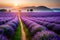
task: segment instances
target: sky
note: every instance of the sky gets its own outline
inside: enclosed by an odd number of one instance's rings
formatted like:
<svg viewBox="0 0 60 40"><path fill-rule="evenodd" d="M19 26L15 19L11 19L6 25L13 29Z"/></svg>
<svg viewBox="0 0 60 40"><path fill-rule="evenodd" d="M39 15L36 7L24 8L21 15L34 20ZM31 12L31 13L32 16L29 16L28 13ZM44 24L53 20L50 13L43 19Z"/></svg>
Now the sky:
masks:
<svg viewBox="0 0 60 40"><path fill-rule="evenodd" d="M21 7L30 6L42 6L53 7L53 8L56 7L60 7L60 0L0 0L0 7L5 7L9 6L7 7L17 6Z"/></svg>

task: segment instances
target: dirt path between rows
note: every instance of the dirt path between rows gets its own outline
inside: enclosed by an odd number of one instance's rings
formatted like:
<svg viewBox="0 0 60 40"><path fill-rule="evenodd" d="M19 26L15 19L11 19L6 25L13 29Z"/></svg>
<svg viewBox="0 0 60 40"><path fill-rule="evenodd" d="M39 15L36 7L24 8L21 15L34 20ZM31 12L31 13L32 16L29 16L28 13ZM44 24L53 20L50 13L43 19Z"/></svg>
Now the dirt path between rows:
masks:
<svg viewBox="0 0 60 40"><path fill-rule="evenodd" d="M28 40L26 38L26 34L23 28L23 26L22 22L20 18L20 15L18 13L19 22L21 26L21 34L22 32L21 40Z"/></svg>

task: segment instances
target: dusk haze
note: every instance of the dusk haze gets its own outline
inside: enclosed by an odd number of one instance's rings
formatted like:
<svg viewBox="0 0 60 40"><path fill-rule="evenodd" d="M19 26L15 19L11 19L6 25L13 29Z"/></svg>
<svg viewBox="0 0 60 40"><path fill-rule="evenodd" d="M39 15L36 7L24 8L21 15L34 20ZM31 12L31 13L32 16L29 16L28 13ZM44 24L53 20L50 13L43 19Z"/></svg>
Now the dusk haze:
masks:
<svg viewBox="0 0 60 40"><path fill-rule="evenodd" d="M5 6L9 7L14 6L16 5L20 7L33 6L41 6L54 7L60 7L60 0L12 0L14 1L10 0L0 0L0 5L1 7Z"/></svg>

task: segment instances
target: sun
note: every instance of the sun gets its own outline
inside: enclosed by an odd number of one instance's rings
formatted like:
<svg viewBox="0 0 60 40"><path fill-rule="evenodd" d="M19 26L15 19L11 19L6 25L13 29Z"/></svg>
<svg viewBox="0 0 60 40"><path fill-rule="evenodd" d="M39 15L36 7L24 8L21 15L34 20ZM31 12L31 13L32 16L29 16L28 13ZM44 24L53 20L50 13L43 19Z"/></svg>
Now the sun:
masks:
<svg viewBox="0 0 60 40"><path fill-rule="evenodd" d="M17 7L18 5L19 4L15 3L14 6Z"/></svg>
<svg viewBox="0 0 60 40"><path fill-rule="evenodd" d="M13 7L14 10L18 10L19 8L19 4L18 3L14 3L13 6Z"/></svg>

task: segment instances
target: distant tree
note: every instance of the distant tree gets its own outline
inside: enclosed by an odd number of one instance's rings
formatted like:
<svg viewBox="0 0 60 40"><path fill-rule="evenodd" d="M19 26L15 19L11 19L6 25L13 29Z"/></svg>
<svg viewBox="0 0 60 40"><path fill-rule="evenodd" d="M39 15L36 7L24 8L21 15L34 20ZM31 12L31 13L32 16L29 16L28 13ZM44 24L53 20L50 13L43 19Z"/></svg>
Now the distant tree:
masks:
<svg viewBox="0 0 60 40"><path fill-rule="evenodd" d="M6 12L8 10L4 9L0 9L0 12Z"/></svg>
<svg viewBox="0 0 60 40"><path fill-rule="evenodd" d="M8 11L11 12L11 10Z"/></svg>
<svg viewBox="0 0 60 40"><path fill-rule="evenodd" d="M29 9L26 10L29 11Z"/></svg>
<svg viewBox="0 0 60 40"><path fill-rule="evenodd" d="M21 10L18 11L21 12Z"/></svg>
<svg viewBox="0 0 60 40"><path fill-rule="evenodd" d="M34 9L30 9L31 13L33 10Z"/></svg>

